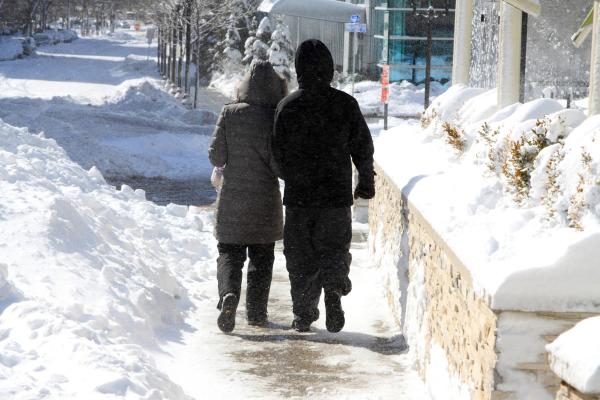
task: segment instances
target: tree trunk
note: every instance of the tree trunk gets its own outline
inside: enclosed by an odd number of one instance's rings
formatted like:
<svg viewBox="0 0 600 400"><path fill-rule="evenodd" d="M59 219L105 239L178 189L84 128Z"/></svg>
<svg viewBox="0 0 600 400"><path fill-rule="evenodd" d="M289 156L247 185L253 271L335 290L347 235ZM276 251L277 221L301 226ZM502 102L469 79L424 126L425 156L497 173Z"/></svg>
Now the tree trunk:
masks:
<svg viewBox="0 0 600 400"><path fill-rule="evenodd" d="M172 37L171 46L171 74L170 79L172 83L176 83L176 73L177 51L177 30L176 21L173 21L173 25L171 29L171 39Z"/></svg>
<svg viewBox="0 0 600 400"><path fill-rule="evenodd" d="M185 93L189 94L190 90L189 83L189 76L191 57L191 13L192 9L190 0L186 5L186 22L185 20L186 28L186 39L185 52L186 56L185 69Z"/></svg>
<svg viewBox="0 0 600 400"><path fill-rule="evenodd" d="M183 23L179 21L178 26L178 56L177 79L177 85L180 89L182 86L182 78L183 56Z"/></svg>

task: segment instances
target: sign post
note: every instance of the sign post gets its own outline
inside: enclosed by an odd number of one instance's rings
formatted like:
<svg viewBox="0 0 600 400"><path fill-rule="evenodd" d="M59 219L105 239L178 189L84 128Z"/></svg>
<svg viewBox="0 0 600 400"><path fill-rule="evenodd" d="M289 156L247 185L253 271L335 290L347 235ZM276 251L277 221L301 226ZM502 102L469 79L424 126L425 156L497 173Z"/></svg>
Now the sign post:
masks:
<svg viewBox="0 0 600 400"><path fill-rule="evenodd" d="M358 40L357 33L365 33L367 30L367 24L358 22L360 21L360 15L352 15L349 23L345 23L345 31L351 33L352 40L353 46L352 69L352 96L354 96L354 87L356 71L356 67L358 48Z"/></svg>
<svg viewBox="0 0 600 400"><path fill-rule="evenodd" d="M381 96L381 101L384 105L384 130L387 130L388 124L388 114L389 92L389 76L390 68L389 64L382 65L381 82L382 87Z"/></svg>

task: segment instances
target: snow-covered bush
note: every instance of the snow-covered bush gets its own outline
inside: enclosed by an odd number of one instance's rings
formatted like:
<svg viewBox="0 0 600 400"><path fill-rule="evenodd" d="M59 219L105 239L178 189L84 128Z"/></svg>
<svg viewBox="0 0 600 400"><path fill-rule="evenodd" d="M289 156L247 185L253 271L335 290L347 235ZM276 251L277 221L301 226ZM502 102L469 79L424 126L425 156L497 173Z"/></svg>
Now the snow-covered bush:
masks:
<svg viewBox="0 0 600 400"><path fill-rule="evenodd" d="M456 152L465 153L460 162L472 162L483 167L482 174L487 174L501 183L505 191L522 207L544 207L547 221L581 230L585 228L587 218L592 217L600 223L600 153L597 144L600 140L600 117L587 119L582 111L575 109L566 109L555 99L539 99L523 104L517 103L496 112L495 99L495 90L487 92L457 84L436 99L424 114L421 121L424 134L435 140L442 139Z"/></svg>
<svg viewBox="0 0 600 400"><path fill-rule="evenodd" d="M284 77L288 82L292 81L294 73L294 48L290 38L289 28L283 23L279 22L276 27L271 36L271 44L268 53L268 59L276 71Z"/></svg>

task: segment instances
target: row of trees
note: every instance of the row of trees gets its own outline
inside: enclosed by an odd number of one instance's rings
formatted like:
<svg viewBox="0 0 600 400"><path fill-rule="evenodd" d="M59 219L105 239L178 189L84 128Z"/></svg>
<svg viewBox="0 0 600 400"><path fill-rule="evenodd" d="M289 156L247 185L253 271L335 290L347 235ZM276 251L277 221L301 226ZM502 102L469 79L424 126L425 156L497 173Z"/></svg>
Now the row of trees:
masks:
<svg viewBox="0 0 600 400"><path fill-rule="evenodd" d="M187 95L191 94L191 86L207 85L212 75L218 73L230 76L234 79L250 67L255 60L269 60L280 74L289 80L293 78L292 60L294 51L291 44L289 31L285 25L280 22L273 24L268 18L257 13L258 0L170 0L162 2L156 10L156 23L158 27L158 59L160 72ZM196 104L196 97L192 103Z"/></svg>
<svg viewBox="0 0 600 400"><path fill-rule="evenodd" d="M13 33L19 31L26 35L48 28L50 24L57 24L63 28L70 28L76 22L81 28L84 35L94 30L99 31L102 26L109 26L114 28L116 18L123 18L128 10L153 10L156 2L152 0L0 0L0 30L7 33Z"/></svg>

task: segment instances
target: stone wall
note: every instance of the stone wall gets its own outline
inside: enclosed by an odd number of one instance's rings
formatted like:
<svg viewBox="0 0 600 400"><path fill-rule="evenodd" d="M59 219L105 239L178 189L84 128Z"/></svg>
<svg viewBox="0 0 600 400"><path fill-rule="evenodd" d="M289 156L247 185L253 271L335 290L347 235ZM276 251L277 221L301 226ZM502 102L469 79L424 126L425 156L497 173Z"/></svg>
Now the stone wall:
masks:
<svg viewBox="0 0 600 400"><path fill-rule="evenodd" d="M434 399L519 400L529 398L537 400L553 400L561 381L550 371L544 346L579 321L591 315L578 313L524 312L509 310L492 310L490 299L477 293L474 288L470 272L419 212L407 199L381 168L377 167L376 195L369 205L370 250L376 262L385 273L385 285L388 302L411 347L411 353ZM439 382L440 374L446 374L443 384Z"/></svg>
<svg viewBox="0 0 600 400"><path fill-rule="evenodd" d="M378 168L376 186L377 196L371 201L369 212L371 249L382 267L388 272L387 286L389 302L415 353L417 365L425 378L431 364L432 348L441 349L447 361L449 373L454 377L457 392L468 391L471 399L490 399L493 388L494 367L496 363L495 340L496 315L490 308L487 301L477 296L473 290L470 274L417 210L409 204L398 188L393 185L382 170Z"/></svg>

